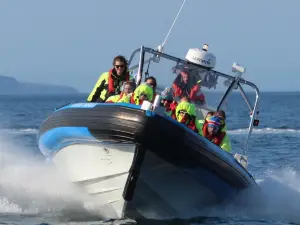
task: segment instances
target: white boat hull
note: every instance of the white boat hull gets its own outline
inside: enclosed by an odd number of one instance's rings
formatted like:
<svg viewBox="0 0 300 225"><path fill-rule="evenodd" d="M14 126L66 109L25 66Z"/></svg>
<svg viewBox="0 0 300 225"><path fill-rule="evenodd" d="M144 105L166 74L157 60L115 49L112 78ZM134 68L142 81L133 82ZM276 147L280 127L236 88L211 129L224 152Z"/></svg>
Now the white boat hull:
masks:
<svg viewBox="0 0 300 225"><path fill-rule="evenodd" d="M99 202L99 204L112 208L116 217L121 219L123 216L124 206L125 202L122 196L127 179L129 170L133 160L135 148L135 144L118 144L118 148L114 145L109 145L77 144L73 144L62 149L56 153L52 160L58 169L60 171L72 182L78 184L89 194L96 198Z"/></svg>

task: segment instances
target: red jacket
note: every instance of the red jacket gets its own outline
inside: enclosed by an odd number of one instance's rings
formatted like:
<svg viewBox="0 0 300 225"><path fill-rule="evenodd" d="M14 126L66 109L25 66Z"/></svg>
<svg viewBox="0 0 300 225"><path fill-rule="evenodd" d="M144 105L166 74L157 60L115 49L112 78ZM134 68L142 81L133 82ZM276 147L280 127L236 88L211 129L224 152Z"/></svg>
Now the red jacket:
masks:
<svg viewBox="0 0 300 225"><path fill-rule="evenodd" d="M186 86L188 85L179 85L175 83L173 83L172 87L174 91L174 97L181 97L188 96L190 95L190 91L188 87Z"/></svg>
<svg viewBox="0 0 300 225"><path fill-rule="evenodd" d="M173 83L172 87L174 91L174 96L177 97L181 97L188 96L190 100L196 102L194 101L199 101L205 103L205 98L204 94L200 92L200 85L198 84L195 85L191 88L188 87L188 84L183 85L185 84L178 85L180 84Z"/></svg>
<svg viewBox="0 0 300 225"><path fill-rule="evenodd" d="M192 101L196 101L194 102L199 101L205 103L205 97L203 93L201 93L200 89L201 91L200 85L193 85L195 86L191 89L190 96L190 100Z"/></svg>
<svg viewBox="0 0 300 225"><path fill-rule="evenodd" d="M165 110L168 116L172 117L171 118L176 120L176 109L177 103L178 102L174 101L167 107L165 107Z"/></svg>

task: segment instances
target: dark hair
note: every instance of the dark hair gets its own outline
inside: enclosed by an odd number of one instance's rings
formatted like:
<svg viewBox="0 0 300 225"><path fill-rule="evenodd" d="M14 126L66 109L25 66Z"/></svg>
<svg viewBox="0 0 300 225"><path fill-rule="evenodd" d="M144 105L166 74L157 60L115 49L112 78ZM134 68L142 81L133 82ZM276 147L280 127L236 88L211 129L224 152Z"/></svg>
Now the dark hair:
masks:
<svg viewBox="0 0 300 225"><path fill-rule="evenodd" d="M148 77L145 79L145 82L149 80L153 80L154 87L157 87L157 83L156 79L152 76Z"/></svg>
<svg viewBox="0 0 300 225"><path fill-rule="evenodd" d="M224 111L222 110L218 110L215 114L215 115L219 115L225 119L226 119L226 115Z"/></svg>
<svg viewBox="0 0 300 225"><path fill-rule="evenodd" d="M116 61L120 61L123 62L127 70L128 65L127 61L125 57L121 55L116 56L113 60L113 66L114 66Z"/></svg>
<svg viewBox="0 0 300 225"><path fill-rule="evenodd" d="M133 92L136 88L136 83L132 80L131 80L124 83L129 84L130 84L130 87L131 85Z"/></svg>
<svg viewBox="0 0 300 225"><path fill-rule="evenodd" d="M214 112L212 111L208 111L210 112L207 112L206 116L209 115L214 115Z"/></svg>

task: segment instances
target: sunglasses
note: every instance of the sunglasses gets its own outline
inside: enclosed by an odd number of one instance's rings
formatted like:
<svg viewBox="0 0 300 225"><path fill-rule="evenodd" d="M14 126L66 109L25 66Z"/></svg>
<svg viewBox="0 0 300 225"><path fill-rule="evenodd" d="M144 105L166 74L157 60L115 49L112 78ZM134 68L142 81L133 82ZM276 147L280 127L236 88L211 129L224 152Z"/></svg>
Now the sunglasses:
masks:
<svg viewBox="0 0 300 225"><path fill-rule="evenodd" d="M122 65L115 65L116 68L124 68L126 66Z"/></svg>

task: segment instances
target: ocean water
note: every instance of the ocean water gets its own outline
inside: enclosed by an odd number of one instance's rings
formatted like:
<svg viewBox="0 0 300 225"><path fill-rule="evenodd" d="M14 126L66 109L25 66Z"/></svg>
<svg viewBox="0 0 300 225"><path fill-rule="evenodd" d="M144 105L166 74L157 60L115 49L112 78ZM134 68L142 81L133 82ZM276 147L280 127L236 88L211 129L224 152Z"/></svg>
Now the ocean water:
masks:
<svg viewBox="0 0 300 225"><path fill-rule="evenodd" d="M45 118L51 114L54 108L72 102L80 102L85 101L85 95L67 96L0 96L0 224L105 224L109 225L116 224L145 224L149 225L160 224L182 224L186 225L207 224L300 224L300 117L296 116L300 114L300 93L262 93L261 98L259 119L261 124L256 127L250 140L248 153L249 159L249 170L261 187L262 194L248 193L249 203L244 207L236 208L232 205L228 206L225 212L220 212L216 209L214 214L207 217L201 217L190 220L156 221L151 220L135 221L128 219L113 221L101 221L96 205L92 204L88 205L84 204L89 197L81 193L69 184L52 166L49 162L45 162L37 147L36 137L39 126ZM226 109L228 129L234 150L239 151L243 145L246 137L248 122L246 106L239 95L235 94L231 98ZM239 198L246 198L242 194Z"/></svg>

